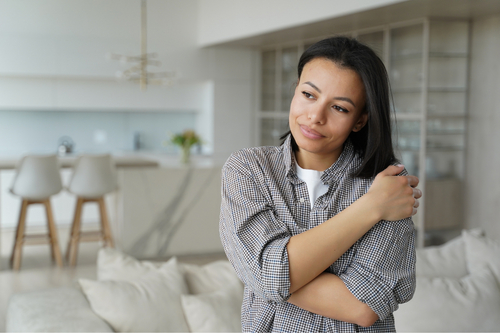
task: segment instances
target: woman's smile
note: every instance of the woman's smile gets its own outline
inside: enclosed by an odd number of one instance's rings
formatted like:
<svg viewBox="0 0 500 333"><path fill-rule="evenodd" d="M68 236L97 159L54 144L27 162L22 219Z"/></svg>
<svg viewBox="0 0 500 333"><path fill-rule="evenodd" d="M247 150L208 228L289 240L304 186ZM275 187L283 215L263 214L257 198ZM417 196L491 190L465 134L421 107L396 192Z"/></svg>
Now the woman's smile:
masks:
<svg viewBox="0 0 500 333"><path fill-rule="evenodd" d="M316 131L305 125L299 125L301 131L304 135L305 136L310 139L320 139L325 137Z"/></svg>

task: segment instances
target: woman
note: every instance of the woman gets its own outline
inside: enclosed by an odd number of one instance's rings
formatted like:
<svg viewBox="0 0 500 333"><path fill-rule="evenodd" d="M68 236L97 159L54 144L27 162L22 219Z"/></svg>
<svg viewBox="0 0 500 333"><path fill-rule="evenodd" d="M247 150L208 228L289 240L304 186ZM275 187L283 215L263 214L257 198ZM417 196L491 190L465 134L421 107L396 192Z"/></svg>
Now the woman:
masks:
<svg viewBox="0 0 500 333"><path fill-rule="evenodd" d="M396 165L391 141L389 87L384 65L371 49L350 38L336 37L318 42L303 53L298 66L298 81L290 108L289 120L290 132L281 146L243 149L230 157L223 168L220 231L225 251L236 272L246 286L242 308L242 329L246 332L386 332L395 331L393 313L401 303L411 300L415 287L415 270L414 227L410 216L415 215L421 193L417 188L418 178L406 175L403 165Z"/></svg>

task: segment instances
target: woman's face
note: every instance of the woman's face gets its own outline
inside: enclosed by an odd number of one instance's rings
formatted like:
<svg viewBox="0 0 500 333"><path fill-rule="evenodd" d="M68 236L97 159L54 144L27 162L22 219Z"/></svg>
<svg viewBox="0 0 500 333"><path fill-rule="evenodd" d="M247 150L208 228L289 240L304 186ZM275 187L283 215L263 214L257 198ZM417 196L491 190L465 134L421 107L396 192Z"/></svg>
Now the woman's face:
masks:
<svg viewBox="0 0 500 333"><path fill-rule="evenodd" d="M363 112L365 104L365 91L364 86L358 74L352 70L340 68L332 61L322 58L316 58L307 63L304 67L292 100L289 117L290 128L299 150L296 154L297 160L300 166L307 169L324 170L333 164L341 154L344 144L351 131L360 131L367 122L367 114Z"/></svg>

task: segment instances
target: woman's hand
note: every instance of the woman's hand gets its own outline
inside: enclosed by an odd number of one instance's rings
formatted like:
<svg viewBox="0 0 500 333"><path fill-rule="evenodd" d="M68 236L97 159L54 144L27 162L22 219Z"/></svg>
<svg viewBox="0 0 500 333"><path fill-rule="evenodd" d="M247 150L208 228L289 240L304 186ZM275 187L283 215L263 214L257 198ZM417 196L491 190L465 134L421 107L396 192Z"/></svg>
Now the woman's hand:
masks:
<svg viewBox="0 0 500 333"><path fill-rule="evenodd" d="M380 215L380 220L385 220L394 221L409 217L416 214L419 204L418 200L422 195L421 191L415 188L419 182L418 178L414 176L396 176L403 171L404 166L399 165L397 166L390 166L378 174L366 195L370 196L370 201L374 204Z"/></svg>

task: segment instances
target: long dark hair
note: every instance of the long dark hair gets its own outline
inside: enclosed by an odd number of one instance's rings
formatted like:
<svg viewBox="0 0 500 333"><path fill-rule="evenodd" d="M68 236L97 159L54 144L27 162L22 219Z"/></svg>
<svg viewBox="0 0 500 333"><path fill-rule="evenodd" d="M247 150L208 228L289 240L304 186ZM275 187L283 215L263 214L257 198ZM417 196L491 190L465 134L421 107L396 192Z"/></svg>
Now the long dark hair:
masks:
<svg viewBox="0 0 500 333"><path fill-rule="evenodd" d="M348 139L352 142L355 152L364 159L359 168L354 172L354 176L366 178L373 177L388 166L396 161L392 145L391 128L390 86L386 69L383 63L371 48L352 38L340 36L323 39L310 47L302 54L298 64L298 78L300 78L304 66L313 59L322 58L330 60L342 68L353 70L361 77L366 93L365 111L368 115L368 122L359 132L351 132ZM292 147L294 151L299 149L292 134ZM289 131L283 135L282 139L286 138L291 132Z"/></svg>

